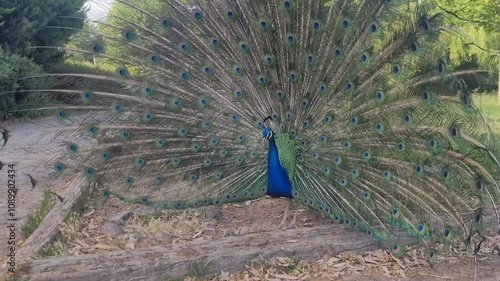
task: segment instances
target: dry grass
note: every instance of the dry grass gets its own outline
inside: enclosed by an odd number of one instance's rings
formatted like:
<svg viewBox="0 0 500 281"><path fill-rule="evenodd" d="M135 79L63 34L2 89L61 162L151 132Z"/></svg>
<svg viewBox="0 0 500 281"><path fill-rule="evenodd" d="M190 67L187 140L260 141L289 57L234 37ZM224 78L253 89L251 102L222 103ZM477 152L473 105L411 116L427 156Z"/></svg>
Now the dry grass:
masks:
<svg viewBox="0 0 500 281"><path fill-rule="evenodd" d="M162 211L157 215L153 216L149 215L139 215L135 217L124 226L127 233L140 233L148 237L153 237L159 233L171 234L180 238L178 239L190 240L199 230L201 224L205 218L205 214L204 210L187 210L183 211Z"/></svg>
<svg viewBox="0 0 500 281"><path fill-rule="evenodd" d="M168 243L178 243L193 240L199 231L200 225L206 214L201 210L171 211L163 211L153 215L136 215L123 226L126 234L120 237L114 238L107 236L102 233L102 226L106 221L102 216L104 212L91 210L81 215L74 215L69 217L60 227L61 233L61 237L46 248L41 251L38 258L50 256L75 255L87 254L118 250L131 249L158 245L165 241L157 241L156 237L160 232L169 235L174 238ZM128 237L136 234L141 235L139 241L130 243Z"/></svg>
<svg viewBox="0 0 500 281"><path fill-rule="evenodd" d="M309 261L299 260L289 257L274 257L270 259L248 265L245 270L234 273L229 273L223 272L217 276L204 280L222 280L226 281L247 280L337 280L345 276L350 276L354 274L361 274L368 270L378 271L382 275L388 278L403 278L407 277L405 271L410 267L428 267L425 257L427 256L417 249L412 249L403 258L398 258L383 250L379 250L358 255L342 256L325 256L321 259L316 261ZM192 281L193 277L188 277L184 281Z"/></svg>

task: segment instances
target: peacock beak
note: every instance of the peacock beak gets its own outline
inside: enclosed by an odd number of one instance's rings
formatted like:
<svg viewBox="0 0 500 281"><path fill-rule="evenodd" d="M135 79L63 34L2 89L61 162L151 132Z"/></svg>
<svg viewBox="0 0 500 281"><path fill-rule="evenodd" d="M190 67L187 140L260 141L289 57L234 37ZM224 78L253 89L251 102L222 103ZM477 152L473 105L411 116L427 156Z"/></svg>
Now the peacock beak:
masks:
<svg viewBox="0 0 500 281"><path fill-rule="evenodd" d="M265 144L269 141L268 140L267 138L263 138L263 144Z"/></svg>

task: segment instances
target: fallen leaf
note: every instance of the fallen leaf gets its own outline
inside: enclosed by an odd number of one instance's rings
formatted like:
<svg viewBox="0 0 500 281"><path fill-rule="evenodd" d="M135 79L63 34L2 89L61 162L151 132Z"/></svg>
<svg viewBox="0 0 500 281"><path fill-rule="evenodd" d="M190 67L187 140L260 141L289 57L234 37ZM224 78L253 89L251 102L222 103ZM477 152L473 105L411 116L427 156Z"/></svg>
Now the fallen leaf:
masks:
<svg viewBox="0 0 500 281"><path fill-rule="evenodd" d="M335 257L331 257L328 261L328 264L333 264L338 262L339 261L341 260Z"/></svg>
<svg viewBox="0 0 500 281"><path fill-rule="evenodd" d="M364 257L364 262L367 263L376 264L374 265L380 264L374 260L373 261L373 257L370 255L366 257Z"/></svg>
<svg viewBox="0 0 500 281"><path fill-rule="evenodd" d="M296 277L283 274L271 274L275 277L287 280L297 280L300 278Z"/></svg>
<svg viewBox="0 0 500 281"><path fill-rule="evenodd" d="M195 235L194 235L192 239L195 239L200 236L203 232L203 230L198 231Z"/></svg>
<svg viewBox="0 0 500 281"><path fill-rule="evenodd" d="M398 265L404 269L405 267L404 263L398 258L394 256L391 257L396 261Z"/></svg>
<svg viewBox="0 0 500 281"><path fill-rule="evenodd" d="M390 272L388 268L385 266L383 266L381 267L384 272L384 273L383 275L387 277L392 279L394 277L392 277Z"/></svg>
<svg viewBox="0 0 500 281"><path fill-rule="evenodd" d="M91 211L84 214L83 217L88 217L95 213L95 209L93 208L91 208Z"/></svg>
<svg viewBox="0 0 500 281"><path fill-rule="evenodd" d="M93 249L110 250L121 250L120 247L119 247L115 245L109 245L101 244L97 244L92 247Z"/></svg>
<svg viewBox="0 0 500 281"><path fill-rule="evenodd" d="M407 277L403 269L399 269L399 276L403 278L407 278Z"/></svg>
<svg viewBox="0 0 500 281"><path fill-rule="evenodd" d="M344 262L342 263L334 264L333 267L337 268L342 267L346 267L347 265L348 264Z"/></svg>
<svg viewBox="0 0 500 281"><path fill-rule="evenodd" d="M91 246L77 239L75 239L75 242L80 245L84 247L91 247Z"/></svg>

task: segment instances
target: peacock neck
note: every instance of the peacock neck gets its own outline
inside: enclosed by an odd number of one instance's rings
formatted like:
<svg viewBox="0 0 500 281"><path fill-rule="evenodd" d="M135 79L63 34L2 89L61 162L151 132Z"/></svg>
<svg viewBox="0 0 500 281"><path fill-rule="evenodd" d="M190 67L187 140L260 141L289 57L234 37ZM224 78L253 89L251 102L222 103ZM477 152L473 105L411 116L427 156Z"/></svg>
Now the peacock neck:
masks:
<svg viewBox="0 0 500 281"><path fill-rule="evenodd" d="M275 142L274 136L270 139L269 143L268 160L268 165L270 169L273 168L277 168L281 167L279 160L278 149Z"/></svg>

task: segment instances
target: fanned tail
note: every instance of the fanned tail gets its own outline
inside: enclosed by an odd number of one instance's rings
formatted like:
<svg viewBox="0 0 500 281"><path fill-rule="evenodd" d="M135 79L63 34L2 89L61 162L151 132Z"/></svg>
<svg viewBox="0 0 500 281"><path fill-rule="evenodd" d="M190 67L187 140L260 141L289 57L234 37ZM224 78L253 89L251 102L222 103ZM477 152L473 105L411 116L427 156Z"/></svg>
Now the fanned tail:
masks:
<svg viewBox="0 0 500 281"><path fill-rule="evenodd" d="M397 240L395 229L402 229L410 236L432 241L450 241L470 234L470 229L482 233L483 208L495 209L500 197L498 182L500 165L491 152L492 136L480 113L474 106L465 86L455 95L452 88L462 84L462 77L476 74L477 70L452 70L446 59L445 36L456 35L453 30L441 26L442 14L432 14L426 5L397 0L335 1L204 1L190 6L177 1L116 1L107 21L99 24L100 34L87 50L70 50L96 56L98 61L117 68L113 75L77 73L54 74L55 79L74 79L78 81L48 92L78 97L71 106L59 105L52 107L63 124L80 129L81 136L95 140L96 147L81 149L78 143L68 144L68 154L61 157L55 166L60 175L82 174L106 187L103 196L115 195L122 200L167 208L179 208L238 201L266 194L266 154L261 138L264 117L271 116L273 130L290 138L282 138L280 161L294 170L291 174L294 198L332 218L381 239ZM67 117L82 113L92 114L81 122ZM396 242L391 248L396 252L402 251Z"/></svg>

